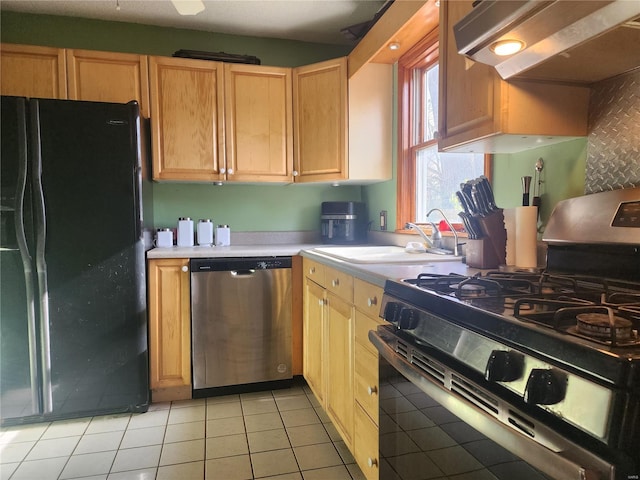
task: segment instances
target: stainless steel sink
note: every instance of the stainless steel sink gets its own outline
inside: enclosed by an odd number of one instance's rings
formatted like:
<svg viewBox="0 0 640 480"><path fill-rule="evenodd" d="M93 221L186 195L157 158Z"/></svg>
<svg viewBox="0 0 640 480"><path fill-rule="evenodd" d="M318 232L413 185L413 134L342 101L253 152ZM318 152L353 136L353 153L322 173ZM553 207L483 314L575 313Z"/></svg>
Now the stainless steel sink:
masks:
<svg viewBox="0 0 640 480"><path fill-rule="evenodd" d="M462 257L456 257L452 255L424 252L420 253L407 251L404 247L398 246L331 246L314 248L312 251L338 259L352 263L426 263L448 261L460 261Z"/></svg>

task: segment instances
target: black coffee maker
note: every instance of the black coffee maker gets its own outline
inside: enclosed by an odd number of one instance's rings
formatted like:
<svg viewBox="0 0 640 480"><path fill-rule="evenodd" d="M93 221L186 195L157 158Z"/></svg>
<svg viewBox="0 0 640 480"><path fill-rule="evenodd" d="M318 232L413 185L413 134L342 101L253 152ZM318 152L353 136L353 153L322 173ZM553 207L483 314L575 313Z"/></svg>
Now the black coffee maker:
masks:
<svg viewBox="0 0 640 480"><path fill-rule="evenodd" d="M321 210L321 234L322 242L328 244L362 244L367 242L368 219L367 212L365 203L348 201L338 201L334 202L323 202Z"/></svg>

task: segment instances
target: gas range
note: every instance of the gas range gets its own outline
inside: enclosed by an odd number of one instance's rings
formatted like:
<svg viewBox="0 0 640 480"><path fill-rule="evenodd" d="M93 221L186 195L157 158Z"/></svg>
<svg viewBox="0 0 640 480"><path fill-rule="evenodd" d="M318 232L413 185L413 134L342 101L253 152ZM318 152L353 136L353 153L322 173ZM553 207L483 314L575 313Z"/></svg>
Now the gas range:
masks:
<svg viewBox="0 0 640 480"><path fill-rule="evenodd" d="M453 403L459 409L466 408L461 402L472 405L476 412L468 416L471 426L479 414L490 417L498 426L482 433L500 431L505 445L515 445L518 454L554 478L586 478L627 479L640 473L640 323L640 189L632 189L620 198L610 192L592 195L599 206L616 205L607 215L607 225L622 224L627 236L621 239L619 230L615 232L616 243L603 244L599 237L590 244L578 244L561 240L557 234L558 226L566 230L566 207L575 212L575 201L569 201L554 212L546 231L550 235L547 268L541 273L492 271L473 276L424 274L415 278L386 282L380 316L390 322L369 335L383 357L393 350L394 362L436 385L427 388L444 389L449 396L443 404ZM475 428L487 428L484 421Z"/></svg>

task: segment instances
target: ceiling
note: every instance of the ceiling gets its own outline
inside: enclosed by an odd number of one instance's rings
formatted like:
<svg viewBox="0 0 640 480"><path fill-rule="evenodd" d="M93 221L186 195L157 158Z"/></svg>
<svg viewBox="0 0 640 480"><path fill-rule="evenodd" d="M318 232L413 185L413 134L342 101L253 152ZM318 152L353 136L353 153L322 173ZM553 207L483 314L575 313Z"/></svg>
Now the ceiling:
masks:
<svg viewBox="0 0 640 480"><path fill-rule="evenodd" d="M355 41L349 39L339 31L350 26L371 20L384 4L385 0L204 0L205 10L197 15L187 16L179 15L170 0L0 0L0 10L77 17L208 31L221 33L285 39L331 44L354 45Z"/></svg>

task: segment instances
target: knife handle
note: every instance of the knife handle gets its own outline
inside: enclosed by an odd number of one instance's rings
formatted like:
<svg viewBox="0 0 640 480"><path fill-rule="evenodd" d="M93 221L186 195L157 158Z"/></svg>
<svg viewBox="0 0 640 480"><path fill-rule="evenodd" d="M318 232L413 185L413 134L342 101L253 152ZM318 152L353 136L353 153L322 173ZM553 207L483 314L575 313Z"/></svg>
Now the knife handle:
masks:
<svg viewBox="0 0 640 480"><path fill-rule="evenodd" d="M522 207L523 206L529 206L529 193L523 193Z"/></svg>
<svg viewBox="0 0 640 480"><path fill-rule="evenodd" d="M470 209L464 196L461 191L456 191L456 195L465 213L470 213Z"/></svg>

